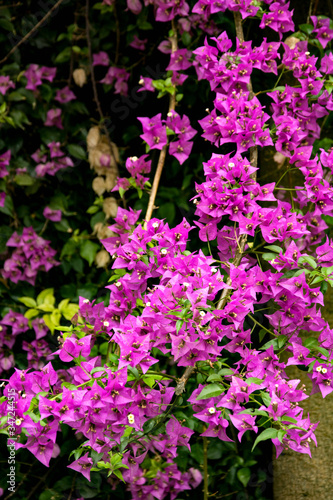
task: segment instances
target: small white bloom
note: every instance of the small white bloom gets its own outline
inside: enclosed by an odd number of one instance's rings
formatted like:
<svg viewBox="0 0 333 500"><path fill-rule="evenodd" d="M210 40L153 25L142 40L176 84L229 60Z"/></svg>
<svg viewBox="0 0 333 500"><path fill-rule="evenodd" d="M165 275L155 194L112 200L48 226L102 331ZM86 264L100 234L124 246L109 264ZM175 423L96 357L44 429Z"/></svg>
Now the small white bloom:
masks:
<svg viewBox="0 0 333 500"><path fill-rule="evenodd" d="M89 303L89 300L88 299L84 299L83 302L83 304L85 304Z"/></svg>
<svg viewBox="0 0 333 500"><path fill-rule="evenodd" d="M116 287L120 287L121 286L121 282L117 281L115 284Z"/></svg>
<svg viewBox="0 0 333 500"><path fill-rule="evenodd" d="M129 424L134 424L135 418L133 414L130 414L127 416Z"/></svg>
<svg viewBox="0 0 333 500"><path fill-rule="evenodd" d="M326 368L322 368L321 372L324 374L328 373L327 372L327 369Z"/></svg>
<svg viewBox="0 0 333 500"><path fill-rule="evenodd" d="M153 229L154 228L158 228L159 227L159 223L156 222L152 224Z"/></svg>
<svg viewBox="0 0 333 500"><path fill-rule="evenodd" d="M147 302L146 305L148 307L150 307L151 303L149 302Z"/></svg>
<svg viewBox="0 0 333 500"><path fill-rule="evenodd" d="M322 371L322 367L320 366L319 365L316 369L317 372L321 372Z"/></svg>
<svg viewBox="0 0 333 500"><path fill-rule="evenodd" d="M190 283L186 282L185 283L184 281L183 286L186 288L190 286Z"/></svg>
<svg viewBox="0 0 333 500"><path fill-rule="evenodd" d="M103 324L105 327L109 327L110 323L108 321L104 321Z"/></svg>
<svg viewBox="0 0 333 500"><path fill-rule="evenodd" d="M136 162L138 159L138 157L136 156L134 156L130 158L131 161Z"/></svg>
<svg viewBox="0 0 333 500"><path fill-rule="evenodd" d="M232 168L233 167L236 165L232 162L231 162L227 165Z"/></svg>
<svg viewBox="0 0 333 500"><path fill-rule="evenodd" d="M17 426L21 425L21 424L23 420L24 419L17 418L15 422L16 427Z"/></svg>
<svg viewBox="0 0 333 500"><path fill-rule="evenodd" d="M161 252L162 255L166 255L167 254L167 250L166 249L162 249Z"/></svg>
<svg viewBox="0 0 333 500"><path fill-rule="evenodd" d="M167 115L168 117L172 117L173 115L173 113L172 112L168 112Z"/></svg>
<svg viewBox="0 0 333 500"><path fill-rule="evenodd" d="M208 410L208 411L210 414L214 414L216 411L214 407L210 407Z"/></svg>
<svg viewBox="0 0 333 500"><path fill-rule="evenodd" d="M200 311L200 313L199 313L201 317L204 317L205 316L205 312L204 311Z"/></svg>
<svg viewBox="0 0 333 500"><path fill-rule="evenodd" d="M139 84L142 85L144 84L144 80L142 77L139 81Z"/></svg>
<svg viewBox="0 0 333 500"><path fill-rule="evenodd" d="M308 55L306 56L310 55L310 53L308 50L306 53L305 51L305 55Z"/></svg>

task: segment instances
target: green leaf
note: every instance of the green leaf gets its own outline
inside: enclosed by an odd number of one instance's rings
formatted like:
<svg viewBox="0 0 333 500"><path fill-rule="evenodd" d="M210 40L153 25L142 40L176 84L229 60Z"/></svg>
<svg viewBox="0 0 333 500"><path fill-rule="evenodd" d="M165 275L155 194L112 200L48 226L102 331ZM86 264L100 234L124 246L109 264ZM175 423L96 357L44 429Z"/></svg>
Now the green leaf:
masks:
<svg viewBox="0 0 333 500"><path fill-rule="evenodd" d="M23 174L16 175L14 178L14 182L19 185L23 186L27 186L32 185L36 182L36 179L27 174L23 173Z"/></svg>
<svg viewBox="0 0 333 500"><path fill-rule="evenodd" d="M76 144L69 144L67 147L69 154L75 158L82 160L86 160L87 156L87 154L85 150L80 146Z"/></svg>
<svg viewBox="0 0 333 500"><path fill-rule="evenodd" d="M8 20L3 18L0 18L0 28L2 28L7 31L10 31L11 33L15 33L15 29L13 24Z"/></svg>
<svg viewBox="0 0 333 500"><path fill-rule="evenodd" d="M217 374L213 374L211 375L207 378L207 382L222 382L222 376L221 376Z"/></svg>
<svg viewBox="0 0 333 500"><path fill-rule="evenodd" d="M177 320L176 325L176 333L178 334L184 323L184 321L182 320Z"/></svg>
<svg viewBox="0 0 333 500"><path fill-rule="evenodd" d="M58 309L54 309L56 310L53 310L50 316L50 319L54 326L58 326L60 324L61 314L59 310Z"/></svg>
<svg viewBox="0 0 333 500"><path fill-rule="evenodd" d="M292 417L291 417L287 415L283 416L281 418L282 423L283 422L290 422L296 424L298 423L298 421Z"/></svg>
<svg viewBox="0 0 333 500"><path fill-rule="evenodd" d="M262 341L266 335L267 334L266 330L262 329L259 332L259 341L262 342Z"/></svg>
<svg viewBox="0 0 333 500"><path fill-rule="evenodd" d="M71 320L79 310L79 308L78 304L76 304L70 303L72 304L68 304L68 305L62 312L63 316L69 321L71 321Z"/></svg>
<svg viewBox="0 0 333 500"><path fill-rule="evenodd" d="M272 251L277 253L278 254L284 250L280 247L275 245L267 245L269 246L265 246L264 248Z"/></svg>
<svg viewBox="0 0 333 500"><path fill-rule="evenodd" d="M252 452L259 442L264 441L269 439L273 439L277 437L278 431L277 429L271 428L267 428L257 437L251 450Z"/></svg>
<svg viewBox="0 0 333 500"><path fill-rule="evenodd" d="M55 63L58 64L60 64L69 61L71 56L71 47L66 47L64 50L59 53L55 59Z"/></svg>
<svg viewBox="0 0 333 500"><path fill-rule="evenodd" d="M250 479L251 475L251 473L250 468L246 467L242 468L237 471L237 477L244 487L246 487Z"/></svg>
<svg viewBox="0 0 333 500"><path fill-rule="evenodd" d="M267 261L270 261L276 258L277 257L276 253L263 253L262 256L263 259Z"/></svg>
<svg viewBox="0 0 333 500"><path fill-rule="evenodd" d="M250 384L254 384L261 385L263 382L263 380L255 377L251 377L247 379L246 378L245 382L250 385Z"/></svg>
<svg viewBox="0 0 333 500"><path fill-rule="evenodd" d="M89 240L85 240L87 241L82 242L80 246L80 255L83 259L87 260L90 266L91 266L94 261L95 256L98 250L99 252L100 248L100 245Z"/></svg>
<svg viewBox="0 0 333 500"><path fill-rule="evenodd" d="M29 309L25 312L24 316L28 319L31 319L39 315L40 311L39 311L35 309Z"/></svg>
<svg viewBox="0 0 333 500"><path fill-rule="evenodd" d="M46 302L46 297L50 295L54 295L54 290L53 288L49 288L44 290L37 296L37 305L40 305ZM49 299L48 300L49 302Z"/></svg>
<svg viewBox="0 0 333 500"><path fill-rule="evenodd" d="M314 258L310 256L306 255L307 256L302 256L299 258L297 263L298 265L306 263L310 265L313 269L315 269L317 268L317 264Z"/></svg>
<svg viewBox="0 0 333 500"><path fill-rule="evenodd" d="M220 370L219 369L218 375L225 376L233 375L234 373L234 371L229 368L224 368Z"/></svg>
<svg viewBox="0 0 333 500"><path fill-rule="evenodd" d="M282 429L280 429L277 434L277 437L282 444L283 442L283 438L287 433L287 431Z"/></svg>
<svg viewBox="0 0 333 500"><path fill-rule="evenodd" d="M221 385L215 384L210 384L206 386L205 386L197 397L196 400L209 399L207 398L219 396L223 391L223 387Z"/></svg>
<svg viewBox="0 0 333 500"><path fill-rule="evenodd" d="M314 28L314 26L310 24L304 23L305 24L301 24L298 26L301 31L308 35L310 35L312 32Z"/></svg>
<svg viewBox="0 0 333 500"><path fill-rule="evenodd" d="M108 476L109 476L113 473L117 478L124 482L125 482L123 478L122 474L119 469L115 469L117 470L109 471Z"/></svg>
<svg viewBox="0 0 333 500"><path fill-rule="evenodd" d="M312 349L318 346L318 339L317 339L313 337L309 337L303 340L303 346L309 349Z"/></svg>
<svg viewBox="0 0 333 500"><path fill-rule="evenodd" d="M271 403L271 398L265 391L261 391L260 394L260 395L265 406L268 407Z"/></svg>
<svg viewBox="0 0 333 500"><path fill-rule="evenodd" d="M54 306L51 304L43 303L45 304L42 304L36 307L41 311L46 312L52 312L54 310Z"/></svg>
<svg viewBox="0 0 333 500"><path fill-rule="evenodd" d="M50 314L44 314L43 317L43 319L46 325L50 330L52 334L53 334L55 326L57 326L51 321Z"/></svg>
<svg viewBox="0 0 333 500"><path fill-rule="evenodd" d="M10 195L6 194L5 202L3 207L0 206L0 212L10 216L13 216L13 210L14 208L12 199Z"/></svg>
<svg viewBox="0 0 333 500"><path fill-rule="evenodd" d="M18 299L21 302L27 307L31 308L35 308L37 304L35 300L33 298L29 297L22 297Z"/></svg>
<svg viewBox="0 0 333 500"><path fill-rule="evenodd" d="M64 299L59 303L58 308L61 313L63 313L63 312L67 306L69 302L70 299L66 298L68 299Z"/></svg>

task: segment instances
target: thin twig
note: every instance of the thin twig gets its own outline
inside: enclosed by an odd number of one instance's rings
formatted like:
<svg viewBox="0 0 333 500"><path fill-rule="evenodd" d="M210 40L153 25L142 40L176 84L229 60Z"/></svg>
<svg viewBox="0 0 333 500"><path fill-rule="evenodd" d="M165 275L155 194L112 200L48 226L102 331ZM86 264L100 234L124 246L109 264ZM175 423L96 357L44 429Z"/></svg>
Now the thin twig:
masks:
<svg viewBox="0 0 333 500"><path fill-rule="evenodd" d="M17 43L0 62L0 64L3 64L14 52L32 36L39 28L45 21L49 17L51 16L53 12L57 9L64 0L58 0L58 1L35 26Z"/></svg>
<svg viewBox="0 0 333 500"><path fill-rule="evenodd" d="M86 26L86 34L88 50L91 75L91 79L93 90L94 98L95 104L96 102L97 109L104 132L109 144L111 154L113 158L115 166L117 164L112 145L108 130L105 124L105 119L98 96L97 88L92 57L92 49L90 33L89 10L89 0L86 0L85 18Z"/></svg>
<svg viewBox="0 0 333 500"><path fill-rule="evenodd" d="M175 392L176 396L178 396L182 394L185 390L185 386L192 373L194 372L195 368L195 366L187 366L185 370L183 375L179 380L176 387Z"/></svg>
<svg viewBox="0 0 333 500"><path fill-rule="evenodd" d="M30 466L28 470L23 476L21 480L17 486L16 485L15 490L5 497L5 500L9 499L17 492L24 482L28 475L29 477L31 470L37 461L36 459Z"/></svg>
<svg viewBox="0 0 333 500"><path fill-rule="evenodd" d="M161 150L156 171L152 187L150 194L148 205L145 218L146 223L151 219L153 211L155 207L155 201L161 177L162 172L164 167L167 150L167 144ZM172 53L176 52L178 48L177 34L176 27L173 19L172 22L172 28L173 34L171 38L172 49ZM169 107L168 112L172 112L175 108L176 102L176 88L174 94L170 94Z"/></svg>
<svg viewBox="0 0 333 500"><path fill-rule="evenodd" d="M203 436L203 461L204 481L204 487L203 491L204 495L204 500L208 500L208 494L209 496L208 487L208 461L207 457L208 447L208 440L206 436Z"/></svg>
<svg viewBox="0 0 333 500"><path fill-rule="evenodd" d="M114 64L117 65L119 59L120 39L120 27L118 15L116 5L116 0L113 5L113 9L116 25L116 42L115 59Z"/></svg>

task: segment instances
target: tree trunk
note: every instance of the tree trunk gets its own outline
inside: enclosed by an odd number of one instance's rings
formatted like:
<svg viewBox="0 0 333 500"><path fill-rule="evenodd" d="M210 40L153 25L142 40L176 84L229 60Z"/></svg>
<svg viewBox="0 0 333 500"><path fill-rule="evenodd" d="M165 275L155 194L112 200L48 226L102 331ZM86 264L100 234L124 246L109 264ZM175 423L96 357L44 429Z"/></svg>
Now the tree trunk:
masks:
<svg viewBox="0 0 333 500"><path fill-rule="evenodd" d="M297 453L290 450L283 452L278 459L273 458L274 481L273 485L274 495L274 500L300 500L304 499L327 500L333 498L333 481L332 476L333 450L332 441L333 419L333 394L329 394L323 401L321 393L317 393L301 403L306 417L308 411L312 422L320 422L315 432L318 443L317 449L312 442L311 449L312 459L307 455ZM323 312L323 316L333 328L333 290L329 287L325 295L325 308ZM306 373L291 366L287 375L293 378L299 379L306 385L308 395L311 391L312 385Z"/></svg>

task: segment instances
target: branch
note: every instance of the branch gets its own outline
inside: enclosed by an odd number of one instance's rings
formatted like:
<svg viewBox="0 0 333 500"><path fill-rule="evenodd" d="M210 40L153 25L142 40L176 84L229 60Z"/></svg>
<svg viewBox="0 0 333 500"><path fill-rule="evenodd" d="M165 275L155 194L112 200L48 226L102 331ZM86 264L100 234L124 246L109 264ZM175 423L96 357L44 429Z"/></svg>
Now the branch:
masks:
<svg viewBox="0 0 333 500"><path fill-rule="evenodd" d="M47 19L48 19L57 8L64 0L58 0L58 1L35 26L16 44L0 62L0 64L3 64L15 51L33 35L45 21Z"/></svg>
<svg viewBox="0 0 333 500"><path fill-rule="evenodd" d="M115 165L117 164L110 138L107 128L105 124L105 118L101 106L98 96L97 88L92 57L92 50L90 33L89 10L89 0L86 0L85 18L86 26L86 34L87 42L89 57L89 61L94 98L100 118L104 132L108 141L110 149L111 154L113 158Z"/></svg>
<svg viewBox="0 0 333 500"><path fill-rule="evenodd" d="M195 366L187 366L183 375L179 380L175 390L175 394L178 395L182 394L185 390L185 385L195 369ZM240 237L234 259L232 264L237 267L240 263L243 256L245 247L247 240L247 234L242 234ZM242 19L239 12L235 12L234 15L236 34L240 42L244 43L244 35L242 25ZM225 288L222 293L217 306L217 309L223 309L227 302L231 292L230 288ZM258 159L258 151L256 146L250 148L250 161L253 167L257 167ZM252 99L254 95L251 80L248 84L249 98ZM227 287L231 285L231 279L229 275L226 282ZM256 171L250 177L255 181L256 179Z"/></svg>
<svg viewBox="0 0 333 500"><path fill-rule="evenodd" d="M245 247L247 240L247 234L242 234L239 240L233 264L236 268L239 265L243 256ZM242 25L242 20L241 16L239 12L234 12L234 17L236 32L236 34L240 42L243 43L244 41L244 35ZM227 302L231 292L231 290L226 287L223 291L220 299L217 306L217 309L223 309ZM257 146L250 147L250 162L253 167L257 167L258 159L258 153ZM247 86L249 93L249 98L251 99L254 97L252 85L251 80L250 80ZM231 279L229 275L226 282L226 286L231 286ZM256 181L256 171L251 175L252 181Z"/></svg>
<svg viewBox="0 0 333 500"><path fill-rule="evenodd" d="M145 219L146 223L151 219L153 211L156 207L155 206L155 201L157 193L162 172L164 167L167 150L167 144L161 150L155 175L150 195L146 214ZM172 52L173 53L178 50L177 33L176 28L174 20L172 20L172 27L173 35L171 36ZM176 88L175 93L170 96L168 113L175 109L176 101Z"/></svg>
<svg viewBox="0 0 333 500"><path fill-rule="evenodd" d="M196 367L194 366L187 366L185 370L183 375L179 380L176 387L175 392L176 396L178 396L182 394L185 390L185 386L192 373L195 371Z"/></svg>

